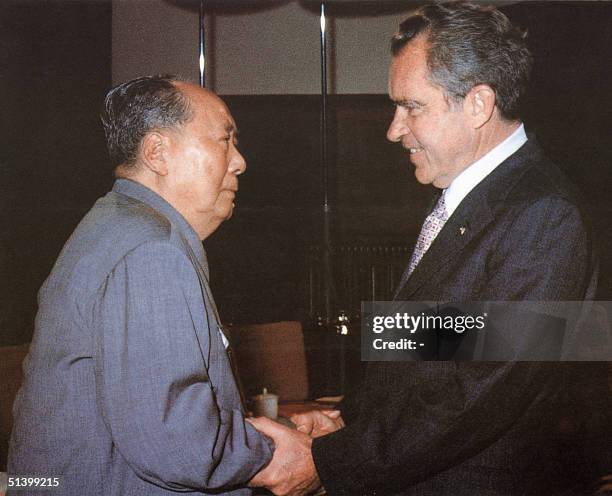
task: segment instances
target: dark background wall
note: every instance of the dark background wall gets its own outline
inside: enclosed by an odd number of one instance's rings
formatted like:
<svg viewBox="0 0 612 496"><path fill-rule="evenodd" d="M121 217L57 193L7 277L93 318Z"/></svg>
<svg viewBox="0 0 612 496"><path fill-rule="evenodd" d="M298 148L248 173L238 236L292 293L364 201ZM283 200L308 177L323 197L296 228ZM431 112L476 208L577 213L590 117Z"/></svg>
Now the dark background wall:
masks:
<svg viewBox="0 0 612 496"><path fill-rule="evenodd" d="M110 37L111 1L89 0L85 2L3 0L0 4L0 84L2 99L0 115L1 142L0 151L0 345L27 342L31 335L36 305L36 294L68 236L95 199L113 184L106 160L101 129L97 121L101 99L110 84Z"/></svg>
<svg viewBox="0 0 612 496"><path fill-rule="evenodd" d="M533 74L530 95L525 107L525 118L529 130L536 133L538 139L548 154L580 188L591 211L593 223L598 236L601 270L599 299L612 300L612 63L612 1L598 2L526 2L506 7L507 14L528 29L530 43L536 59Z"/></svg>
<svg viewBox="0 0 612 496"><path fill-rule="evenodd" d="M65 2L27 2L12 0L0 3L0 79L4 96L1 116L0 179L2 236L0 246L0 345L29 341L35 312L35 296L67 237L89 206L113 184L106 162L101 130L97 120L100 102L110 85L111 6L109 1ZM211 261L214 291L225 320L252 322L303 317L307 304L304 295L307 247L321 243L321 173L319 165L318 104L317 96L227 96L227 101L241 129L241 146L250 166L242 181L235 216L206 242ZM507 12L528 28L536 59L531 95L525 110L528 130L535 133L546 150L585 192L601 240L603 268L601 297L612 298L612 258L608 253L612 238L612 166L610 88L611 4L607 2L528 2L506 7ZM331 195L334 211L333 231L335 244L402 245L418 230L418 214L427 204L431 189L417 185L400 147L386 143L384 136L393 108L384 95L337 95L330 99L330 160L334 171Z"/></svg>

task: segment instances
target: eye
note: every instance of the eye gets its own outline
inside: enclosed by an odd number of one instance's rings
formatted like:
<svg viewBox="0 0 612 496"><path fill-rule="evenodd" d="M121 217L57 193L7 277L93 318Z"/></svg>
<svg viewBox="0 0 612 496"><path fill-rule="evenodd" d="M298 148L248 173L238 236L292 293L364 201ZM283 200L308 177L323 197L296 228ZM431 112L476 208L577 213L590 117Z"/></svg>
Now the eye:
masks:
<svg viewBox="0 0 612 496"><path fill-rule="evenodd" d="M414 117L419 115L423 111L424 105L418 102L412 101L404 102L397 105L399 107L403 109L410 117Z"/></svg>
<svg viewBox="0 0 612 496"><path fill-rule="evenodd" d="M411 116L415 116L420 114L422 111L422 106L418 105L410 104L412 105L408 105L405 107L408 112Z"/></svg>

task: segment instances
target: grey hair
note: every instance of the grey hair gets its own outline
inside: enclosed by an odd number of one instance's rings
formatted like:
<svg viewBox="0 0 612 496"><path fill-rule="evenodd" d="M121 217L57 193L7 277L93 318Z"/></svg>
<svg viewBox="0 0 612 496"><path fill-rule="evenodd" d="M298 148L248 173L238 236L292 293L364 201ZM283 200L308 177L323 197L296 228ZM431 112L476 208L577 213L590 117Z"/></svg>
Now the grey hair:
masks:
<svg viewBox="0 0 612 496"><path fill-rule="evenodd" d="M503 119L512 120L519 118L521 102L527 90L532 64L532 56L526 45L526 33L515 27L503 13L492 7L485 7L463 2L452 2L424 6L400 24L399 31L391 40L391 51L394 56L398 56L409 42L420 35L425 35L428 43L427 59L431 81L441 87L452 102L460 102L475 85L487 84L495 91L497 106Z"/></svg>

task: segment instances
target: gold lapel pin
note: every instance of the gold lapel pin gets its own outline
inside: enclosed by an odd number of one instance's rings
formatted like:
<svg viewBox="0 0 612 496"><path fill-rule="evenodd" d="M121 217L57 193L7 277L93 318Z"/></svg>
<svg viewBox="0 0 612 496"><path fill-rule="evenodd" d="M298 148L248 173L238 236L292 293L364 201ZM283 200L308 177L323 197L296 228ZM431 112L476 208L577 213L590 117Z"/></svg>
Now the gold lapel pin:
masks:
<svg viewBox="0 0 612 496"><path fill-rule="evenodd" d="M466 227L460 227L459 230L461 236L463 236L465 233L467 229Z"/></svg>

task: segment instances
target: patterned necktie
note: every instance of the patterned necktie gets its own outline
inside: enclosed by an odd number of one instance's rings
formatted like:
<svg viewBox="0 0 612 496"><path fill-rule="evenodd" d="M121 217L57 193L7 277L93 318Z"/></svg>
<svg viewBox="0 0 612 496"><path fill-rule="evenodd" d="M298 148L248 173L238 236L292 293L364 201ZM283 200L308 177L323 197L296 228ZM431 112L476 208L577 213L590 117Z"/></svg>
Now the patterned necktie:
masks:
<svg viewBox="0 0 612 496"><path fill-rule="evenodd" d="M443 227L448 218L445 206L444 195L443 193L436 204L434 209L427 217L424 222L417 241L416 245L409 262L408 271L408 276L410 276L436 237Z"/></svg>

